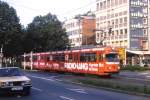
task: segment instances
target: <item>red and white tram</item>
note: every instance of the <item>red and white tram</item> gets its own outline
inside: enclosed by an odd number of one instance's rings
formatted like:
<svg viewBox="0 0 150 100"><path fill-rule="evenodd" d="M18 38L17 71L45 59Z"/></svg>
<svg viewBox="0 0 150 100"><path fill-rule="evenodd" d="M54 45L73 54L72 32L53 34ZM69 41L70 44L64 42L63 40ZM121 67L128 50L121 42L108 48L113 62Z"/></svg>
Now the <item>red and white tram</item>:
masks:
<svg viewBox="0 0 150 100"><path fill-rule="evenodd" d="M114 73L118 73L120 69L119 63L118 54L117 50L110 47L94 47L96 48L84 49L73 50L59 51L49 52L37 53L23 54L24 60L22 64L24 68L28 68L42 70L56 71L65 72L82 73L100 75L109 75Z"/></svg>

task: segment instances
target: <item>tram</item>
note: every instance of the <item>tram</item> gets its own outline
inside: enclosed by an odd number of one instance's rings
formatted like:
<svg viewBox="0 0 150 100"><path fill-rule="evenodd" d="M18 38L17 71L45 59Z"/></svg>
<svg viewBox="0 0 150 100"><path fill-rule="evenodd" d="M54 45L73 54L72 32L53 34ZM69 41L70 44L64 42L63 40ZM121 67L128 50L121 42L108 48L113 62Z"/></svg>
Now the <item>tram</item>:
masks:
<svg viewBox="0 0 150 100"><path fill-rule="evenodd" d="M109 47L95 47L93 48L88 48L71 50L59 51L46 52L38 53L33 53L25 54L21 57L23 57L22 65L24 68L28 68L40 70L54 71L63 72L80 73L100 75L110 75L116 73L118 73L120 69L117 49Z"/></svg>

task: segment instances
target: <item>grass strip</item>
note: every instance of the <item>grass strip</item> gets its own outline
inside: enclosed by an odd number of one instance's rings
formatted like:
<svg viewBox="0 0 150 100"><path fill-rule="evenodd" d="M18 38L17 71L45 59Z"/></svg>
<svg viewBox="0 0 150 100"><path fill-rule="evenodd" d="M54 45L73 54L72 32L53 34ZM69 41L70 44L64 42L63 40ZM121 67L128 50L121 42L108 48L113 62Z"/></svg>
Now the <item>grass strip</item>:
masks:
<svg viewBox="0 0 150 100"><path fill-rule="evenodd" d="M150 94L150 86L141 84L132 84L126 83L116 82L111 80L107 80L101 79L99 81L93 80L95 81L84 79L85 80L81 79L79 79L75 81L82 83L83 84L85 84L99 87L104 87L114 89L126 91L130 92L139 93Z"/></svg>

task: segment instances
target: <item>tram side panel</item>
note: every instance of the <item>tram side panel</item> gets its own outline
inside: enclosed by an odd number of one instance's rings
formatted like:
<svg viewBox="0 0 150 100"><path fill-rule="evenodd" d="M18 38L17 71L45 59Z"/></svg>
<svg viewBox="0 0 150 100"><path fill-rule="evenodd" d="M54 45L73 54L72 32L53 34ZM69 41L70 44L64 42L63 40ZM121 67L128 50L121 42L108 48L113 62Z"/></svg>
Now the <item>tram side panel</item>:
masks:
<svg viewBox="0 0 150 100"><path fill-rule="evenodd" d="M56 52L44 53L33 54L33 68L40 70L58 71L68 72L79 73L95 74L98 75L107 75L113 73L119 72L118 63L116 59L117 54L115 53L109 53L111 52L104 53L104 51L100 50L96 50L94 51L90 50L88 51L77 51L59 52L60 53ZM31 66L30 60L25 60L26 62L26 66L30 68ZM24 59L30 59L30 57L28 56Z"/></svg>

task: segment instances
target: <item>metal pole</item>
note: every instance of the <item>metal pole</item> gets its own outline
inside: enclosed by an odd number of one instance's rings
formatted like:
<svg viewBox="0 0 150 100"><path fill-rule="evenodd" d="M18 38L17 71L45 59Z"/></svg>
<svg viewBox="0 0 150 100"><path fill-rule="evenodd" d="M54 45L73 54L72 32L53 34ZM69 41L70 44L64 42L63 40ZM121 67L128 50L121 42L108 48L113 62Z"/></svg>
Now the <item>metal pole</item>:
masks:
<svg viewBox="0 0 150 100"><path fill-rule="evenodd" d="M24 56L24 60L23 65L25 71L26 68L26 61L25 60L26 54L24 52L23 58Z"/></svg>

